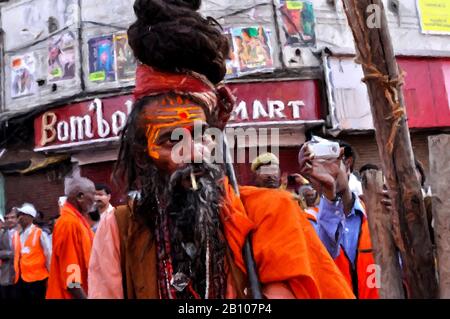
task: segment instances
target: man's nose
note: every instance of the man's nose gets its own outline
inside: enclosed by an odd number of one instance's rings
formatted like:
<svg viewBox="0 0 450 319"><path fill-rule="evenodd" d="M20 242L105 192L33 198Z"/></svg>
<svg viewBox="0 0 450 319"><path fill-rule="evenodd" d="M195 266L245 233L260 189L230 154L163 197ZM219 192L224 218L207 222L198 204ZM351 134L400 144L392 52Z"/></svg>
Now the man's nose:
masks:
<svg viewBox="0 0 450 319"><path fill-rule="evenodd" d="M205 145L204 146L203 141L192 141L192 145L190 155L189 153L190 158L189 159L191 163L198 163L209 162L210 160L210 152L209 148Z"/></svg>

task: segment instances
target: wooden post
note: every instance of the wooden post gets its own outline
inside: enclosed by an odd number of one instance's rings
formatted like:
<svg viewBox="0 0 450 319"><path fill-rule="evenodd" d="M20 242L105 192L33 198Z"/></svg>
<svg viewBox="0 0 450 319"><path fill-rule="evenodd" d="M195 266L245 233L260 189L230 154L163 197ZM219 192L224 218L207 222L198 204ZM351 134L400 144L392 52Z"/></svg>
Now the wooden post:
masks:
<svg viewBox="0 0 450 319"><path fill-rule="evenodd" d="M450 190L449 186L450 180L450 135L429 136L430 178L432 190L432 206L434 221L434 225L435 241L437 249L438 264L438 268L440 284L439 290L440 298L446 299L450 298Z"/></svg>
<svg viewBox="0 0 450 319"><path fill-rule="evenodd" d="M389 190L396 192L396 196L392 199L395 212L392 219L394 230L394 237L402 258L402 269L405 275L408 298L435 298L437 294L437 283L431 241L426 220L425 208L419 182L415 174L414 159L409 132L404 111L404 100L402 90L402 75L399 71L395 57L382 0L343 0L345 10L349 24L352 30L358 55L357 61L362 64L370 100L378 148Z"/></svg>
<svg viewBox="0 0 450 319"><path fill-rule="evenodd" d="M380 286L379 287L380 298L387 299L405 299L402 283L402 275L399 263L399 257L394 243L391 219L391 215L387 213L381 202L382 196L381 194L383 186L383 175L382 171L374 170L368 170L363 173L362 180L363 189L367 207L367 212L374 256L376 264L379 266L380 276L378 277Z"/></svg>

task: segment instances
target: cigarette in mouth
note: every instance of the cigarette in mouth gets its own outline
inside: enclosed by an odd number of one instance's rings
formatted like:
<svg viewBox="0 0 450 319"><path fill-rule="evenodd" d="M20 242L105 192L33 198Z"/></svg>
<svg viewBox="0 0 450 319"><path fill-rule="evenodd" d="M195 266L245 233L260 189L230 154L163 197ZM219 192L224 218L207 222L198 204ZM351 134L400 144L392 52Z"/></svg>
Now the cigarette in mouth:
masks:
<svg viewBox="0 0 450 319"><path fill-rule="evenodd" d="M193 172L190 173L190 174L192 186L193 190L196 191L198 190L198 186L196 180L196 178Z"/></svg>

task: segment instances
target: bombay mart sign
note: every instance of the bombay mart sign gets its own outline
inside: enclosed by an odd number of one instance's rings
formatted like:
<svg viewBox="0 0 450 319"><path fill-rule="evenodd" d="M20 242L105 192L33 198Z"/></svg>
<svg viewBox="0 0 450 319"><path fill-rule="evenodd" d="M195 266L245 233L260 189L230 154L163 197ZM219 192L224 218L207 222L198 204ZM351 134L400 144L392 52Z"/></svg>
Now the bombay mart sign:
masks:
<svg viewBox="0 0 450 319"><path fill-rule="evenodd" d="M97 98L92 100L72 104L49 110L35 118L34 124L35 134L35 151L47 151L65 148L82 147L88 145L105 143L119 140L133 106L133 95L127 95L101 99ZM255 83L235 84L229 85L237 98L237 103L230 121L229 126L299 124L320 120L319 111L319 94L318 85L315 81L309 80L307 81L290 81Z"/></svg>

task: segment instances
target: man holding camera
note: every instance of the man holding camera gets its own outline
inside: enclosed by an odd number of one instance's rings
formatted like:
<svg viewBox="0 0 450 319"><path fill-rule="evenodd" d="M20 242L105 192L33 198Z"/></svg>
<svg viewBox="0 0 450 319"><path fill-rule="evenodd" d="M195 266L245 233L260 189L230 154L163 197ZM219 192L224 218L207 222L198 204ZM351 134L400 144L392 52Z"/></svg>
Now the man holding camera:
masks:
<svg viewBox="0 0 450 319"><path fill-rule="evenodd" d="M349 181L350 169L345 165L346 161L343 148L337 143L322 140L317 143L305 143L299 152L299 162L301 174L308 178L321 195L319 207L317 231L320 238L353 289L356 296L361 299L374 299L379 298L377 286L377 268L374 261L367 218L364 206L357 195L350 190Z"/></svg>

